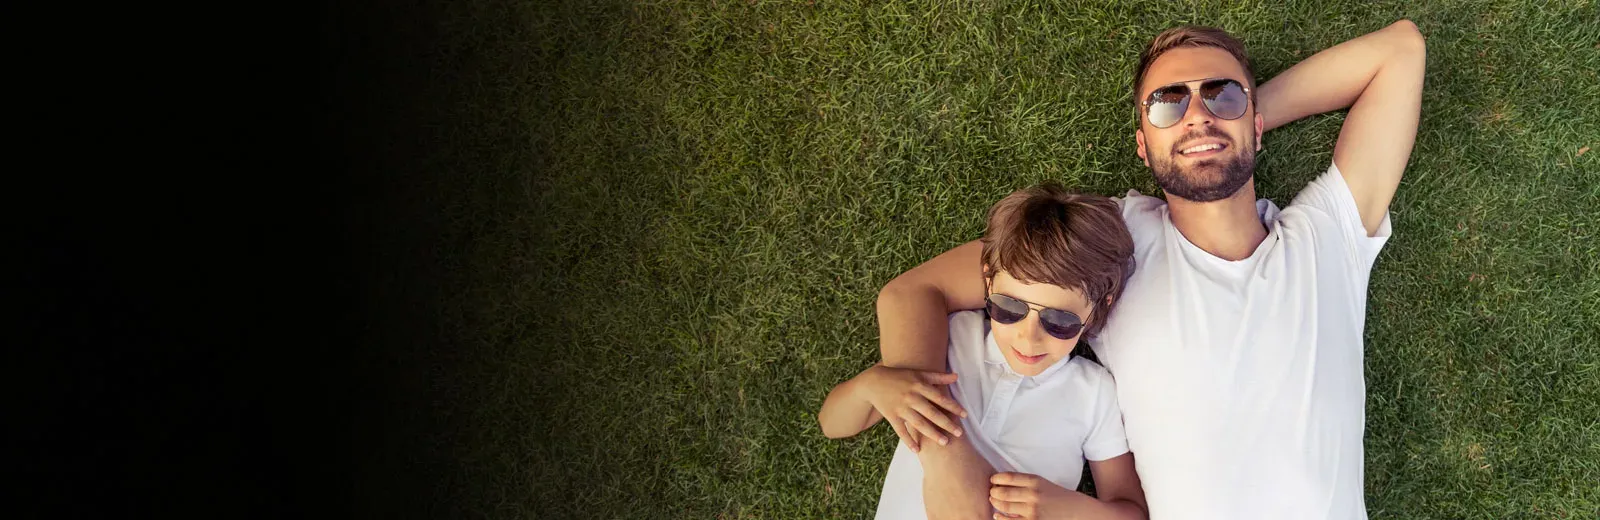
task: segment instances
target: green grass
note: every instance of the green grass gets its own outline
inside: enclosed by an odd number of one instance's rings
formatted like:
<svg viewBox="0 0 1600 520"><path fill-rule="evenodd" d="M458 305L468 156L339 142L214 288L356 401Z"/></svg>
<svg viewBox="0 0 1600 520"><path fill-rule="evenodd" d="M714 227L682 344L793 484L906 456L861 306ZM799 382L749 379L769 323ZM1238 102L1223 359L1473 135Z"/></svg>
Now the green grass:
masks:
<svg viewBox="0 0 1600 520"><path fill-rule="evenodd" d="M436 223L426 233L439 269L438 351L413 353L425 369L398 372L394 402L410 408L385 434L411 450L380 467L427 473L424 497L393 497L438 516L633 518L869 518L895 441L886 426L842 442L822 438L814 415L829 388L877 359L874 294L892 276L980 233L984 209L1007 192L1048 178L1102 194L1157 190L1135 155L1127 87L1139 47L1162 28L1189 21L1224 27L1247 41L1263 80L1321 49L1407 16L1428 36L1429 64L1421 127L1412 161L1392 208L1396 231L1375 268L1368 302L1366 497L1374 518L1595 518L1600 509L1600 66L1600 12L1593 2L1249 2L1241 5L1125 2L740 2L457 2L442 5L428 28L439 40L406 66L427 70L423 142L409 193ZM1283 204L1328 164L1342 113L1312 117L1268 134L1257 175L1262 195Z"/></svg>

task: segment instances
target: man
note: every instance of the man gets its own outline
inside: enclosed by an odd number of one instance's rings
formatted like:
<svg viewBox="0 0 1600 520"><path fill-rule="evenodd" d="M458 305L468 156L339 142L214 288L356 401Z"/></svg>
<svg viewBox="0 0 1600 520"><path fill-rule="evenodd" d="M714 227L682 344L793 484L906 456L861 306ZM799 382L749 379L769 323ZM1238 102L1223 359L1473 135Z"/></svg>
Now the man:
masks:
<svg viewBox="0 0 1600 520"><path fill-rule="evenodd" d="M1425 67L1425 42L1413 23L1404 20L1316 54L1257 88L1242 44L1220 30L1185 26L1159 34L1141 56L1133 85L1138 116L1137 151L1167 196L1165 201L1131 192L1121 202L1123 217L1134 239L1137 265L1116 312L1092 346L1115 378L1137 474L1112 477L1142 481L1151 519L1185 518L1365 519L1363 496L1364 379L1362 334L1369 272L1390 231L1387 208L1398 186L1416 135ZM983 307L984 292L977 241L942 254L888 283L877 300L883 364L900 369L874 394L890 396L873 403L923 462L930 518L976 518L996 515L1030 517L1028 489L988 484L993 471L964 439L950 415L960 410L937 386L945 369L946 313ZM1327 169L1281 211L1269 200L1256 200L1253 172L1263 132L1303 117L1350 107Z"/></svg>

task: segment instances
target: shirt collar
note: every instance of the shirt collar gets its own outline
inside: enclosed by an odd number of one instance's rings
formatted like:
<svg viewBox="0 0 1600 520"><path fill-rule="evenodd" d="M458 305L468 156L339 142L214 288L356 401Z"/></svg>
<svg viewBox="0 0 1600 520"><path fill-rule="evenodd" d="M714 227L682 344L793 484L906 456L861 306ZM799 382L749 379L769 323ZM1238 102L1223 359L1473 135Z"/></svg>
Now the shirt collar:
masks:
<svg viewBox="0 0 1600 520"><path fill-rule="evenodd" d="M1053 365L1036 376L1023 376L1013 370L1004 357L995 339L990 325L986 317L984 326L986 330L983 359L985 363L998 365L1008 373L1038 382L1046 381L1060 372L1066 366L1070 364L1075 354L1069 353L1067 358L1059 360Z"/></svg>

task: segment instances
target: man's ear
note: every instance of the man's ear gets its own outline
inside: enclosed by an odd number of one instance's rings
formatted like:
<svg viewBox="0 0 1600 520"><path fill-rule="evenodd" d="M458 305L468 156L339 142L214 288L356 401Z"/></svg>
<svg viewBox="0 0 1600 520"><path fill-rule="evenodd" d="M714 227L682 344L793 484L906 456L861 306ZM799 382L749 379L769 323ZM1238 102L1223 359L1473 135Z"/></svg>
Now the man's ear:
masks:
<svg viewBox="0 0 1600 520"><path fill-rule="evenodd" d="M1262 137L1264 133L1264 118L1258 111L1254 117L1256 144L1256 151L1259 152L1263 149L1262 142Z"/></svg>
<svg viewBox="0 0 1600 520"><path fill-rule="evenodd" d="M1136 153L1143 161L1148 168L1150 166L1149 159L1147 156L1145 142L1145 136L1141 128L1140 130L1136 130Z"/></svg>

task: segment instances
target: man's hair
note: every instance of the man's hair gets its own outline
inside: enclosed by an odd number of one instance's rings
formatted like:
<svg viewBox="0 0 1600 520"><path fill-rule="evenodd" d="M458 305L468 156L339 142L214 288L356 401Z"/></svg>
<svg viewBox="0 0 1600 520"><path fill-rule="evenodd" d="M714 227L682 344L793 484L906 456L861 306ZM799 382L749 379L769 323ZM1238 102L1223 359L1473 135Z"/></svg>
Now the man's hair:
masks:
<svg viewBox="0 0 1600 520"><path fill-rule="evenodd" d="M1134 75L1132 87L1132 94L1137 118L1143 116L1140 95L1143 80L1149 68L1154 61L1168 51L1179 48L1210 47L1221 49L1231 54L1240 64L1246 76L1252 102L1254 101L1256 81L1243 43L1223 30L1211 27L1191 25L1180 25L1166 30L1155 36L1141 53Z"/></svg>
<svg viewBox="0 0 1600 520"><path fill-rule="evenodd" d="M1047 182L1009 194L989 210L986 230L981 240L985 280L990 281L1000 270L1025 283L1045 283L1081 291L1093 306L1092 316L1086 317L1085 336L1092 336L1102 328L1134 267L1132 238L1122 219L1117 203L1107 197L1069 192L1056 183Z"/></svg>

